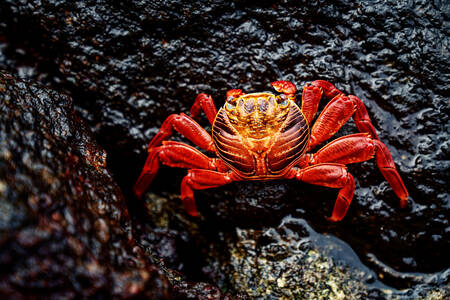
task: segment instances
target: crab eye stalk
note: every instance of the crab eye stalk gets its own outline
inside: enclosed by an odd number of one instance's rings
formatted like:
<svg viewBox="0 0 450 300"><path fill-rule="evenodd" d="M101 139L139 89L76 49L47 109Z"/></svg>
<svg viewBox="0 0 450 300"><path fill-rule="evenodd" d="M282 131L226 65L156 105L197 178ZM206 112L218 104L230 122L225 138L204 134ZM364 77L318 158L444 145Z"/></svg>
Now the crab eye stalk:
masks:
<svg viewBox="0 0 450 300"><path fill-rule="evenodd" d="M277 103L280 108L284 108L288 106L289 102L288 96L287 98L286 95L282 94L283 95L280 95L276 97Z"/></svg>
<svg viewBox="0 0 450 300"><path fill-rule="evenodd" d="M284 107L288 105L289 104L288 100L283 100L283 101L279 103L280 108L281 107Z"/></svg>
<svg viewBox="0 0 450 300"><path fill-rule="evenodd" d="M236 98L233 96L229 96L226 98L226 102L229 103L235 103L237 98Z"/></svg>
<svg viewBox="0 0 450 300"><path fill-rule="evenodd" d="M229 111L231 111L235 109L236 107L235 103L232 103L228 102L225 104L225 108Z"/></svg>

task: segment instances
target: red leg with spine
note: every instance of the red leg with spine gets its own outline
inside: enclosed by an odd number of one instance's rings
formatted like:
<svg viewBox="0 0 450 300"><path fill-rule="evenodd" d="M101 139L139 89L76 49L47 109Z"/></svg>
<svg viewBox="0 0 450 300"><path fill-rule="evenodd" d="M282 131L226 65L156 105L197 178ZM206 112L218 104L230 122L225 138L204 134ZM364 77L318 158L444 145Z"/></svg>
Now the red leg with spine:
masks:
<svg viewBox="0 0 450 300"><path fill-rule="evenodd" d="M379 139L374 127L371 121L365 106L363 102L357 97L352 95L347 96L351 99L356 106L357 107L354 115L353 116L354 121L357 127L360 132L365 132L369 133L371 137L375 139Z"/></svg>
<svg viewBox="0 0 450 300"><path fill-rule="evenodd" d="M302 169L292 169L295 171L289 173L288 177L294 177L298 180L308 183L323 186L334 188L339 188L340 190L333 209L332 215L327 219L334 222L342 220L346 213L353 197L355 186L354 180L352 176L344 165L327 163L328 164L321 164L315 165Z"/></svg>
<svg viewBox="0 0 450 300"><path fill-rule="evenodd" d="M323 80L316 80L312 82L311 81L311 85L321 88L323 92L328 99L331 99L340 94L345 94L339 90L331 83L327 81Z"/></svg>
<svg viewBox="0 0 450 300"><path fill-rule="evenodd" d="M301 110L305 117L308 122L309 125L311 125L315 115L317 112L319 103L321 99L323 92L322 94L322 89L313 85L307 84L304 88L302 94L302 103Z"/></svg>
<svg viewBox="0 0 450 300"><path fill-rule="evenodd" d="M192 216L198 216L193 190L198 189L205 189L217 187L230 183L239 179L233 177L232 173L228 172L224 173L219 172L210 170L193 169L188 171L188 175L185 176L182 182L181 187L181 199L183 203L185 210Z"/></svg>
<svg viewBox="0 0 450 300"><path fill-rule="evenodd" d="M322 112L319 116L311 129L311 138L309 146L311 149L320 144L334 135L349 119L355 111L355 107L353 103L349 99L349 98L343 95L338 95L329 102L325 107Z"/></svg>
<svg viewBox="0 0 450 300"><path fill-rule="evenodd" d="M400 206L405 207L408 202L408 192L395 166L395 164L389 151L385 145L379 140L370 138L367 133L359 133L339 138L331 142L321 149L316 153L311 155L310 163L314 164L329 163L333 163L346 164L362 162L370 159L375 156L377 165L384 177L396 194L400 199Z"/></svg>
<svg viewBox="0 0 450 300"><path fill-rule="evenodd" d="M357 127L360 132L365 132L369 133L371 137L378 139L378 137L365 107L362 101L357 96L346 96L330 83L322 80L318 80L311 83L311 85L322 89L323 92L327 98L333 97L319 116L311 130L311 136L310 149L314 147L333 136L348 120L352 116Z"/></svg>
<svg viewBox="0 0 450 300"><path fill-rule="evenodd" d="M217 114L217 110L215 105L211 96L203 93L202 93L197 96L193 105L190 111L191 115L195 120L199 115L202 109L203 110L208 120L211 125L214 123L215 118Z"/></svg>
<svg viewBox="0 0 450 300"><path fill-rule="evenodd" d="M206 130L197 123L191 118L185 114L181 113L182 114L173 114L168 117L161 126L160 130L150 142L148 145L148 150L151 151L151 149L160 145L161 145L162 141L166 140L173 134L173 130L177 131L195 144L201 148L211 152L215 152L215 147L212 138L206 131Z"/></svg>
<svg viewBox="0 0 450 300"><path fill-rule="evenodd" d="M162 163L171 167L208 169L214 170L222 168L220 163L218 163L216 159L209 158L198 150L190 146L183 143L172 141L164 141L162 146L156 147L151 149L143 169L133 189L135 193L139 198L145 192L158 172L161 163Z"/></svg>

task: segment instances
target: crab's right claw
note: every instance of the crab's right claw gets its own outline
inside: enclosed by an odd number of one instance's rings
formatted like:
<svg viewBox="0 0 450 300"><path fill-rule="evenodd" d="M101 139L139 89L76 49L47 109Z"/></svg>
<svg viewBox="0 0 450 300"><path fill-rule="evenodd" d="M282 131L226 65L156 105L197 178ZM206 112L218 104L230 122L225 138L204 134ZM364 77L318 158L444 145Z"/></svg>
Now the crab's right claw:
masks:
<svg viewBox="0 0 450 300"><path fill-rule="evenodd" d="M295 94L297 90L295 85L291 82L287 81L274 81L276 82L272 82L271 84L277 92L281 92L285 94Z"/></svg>
<svg viewBox="0 0 450 300"><path fill-rule="evenodd" d="M272 82L271 84L277 92L280 92L286 95L288 98L289 99L294 101L296 97L296 95L295 95L297 91L296 87L292 82L286 81L274 81L276 82Z"/></svg>

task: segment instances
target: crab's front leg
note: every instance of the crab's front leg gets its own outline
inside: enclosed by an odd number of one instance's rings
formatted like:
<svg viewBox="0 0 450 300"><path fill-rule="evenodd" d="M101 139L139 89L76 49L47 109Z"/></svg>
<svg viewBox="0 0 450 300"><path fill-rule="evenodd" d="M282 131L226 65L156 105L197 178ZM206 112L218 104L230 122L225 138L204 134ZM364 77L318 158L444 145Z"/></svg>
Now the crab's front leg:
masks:
<svg viewBox="0 0 450 300"><path fill-rule="evenodd" d="M147 159L143 169L133 189L135 193L139 198L147 190L157 173L161 163L162 163L171 167L190 168L217 170L226 170L227 168L222 164L220 160L209 158L198 150L186 144L173 141L164 141L162 146L151 148Z"/></svg>
<svg viewBox="0 0 450 300"><path fill-rule="evenodd" d="M201 148L211 152L216 152L215 147L212 138L206 131L206 130L190 117L183 113L178 114L173 114L168 117L163 123L160 130L150 142L148 145L148 151L150 152L152 148L159 146L163 141L168 139L173 133L173 129L177 131L196 145Z"/></svg>
<svg viewBox="0 0 450 300"><path fill-rule="evenodd" d="M356 107L355 115L354 113L353 118L355 123L358 128L360 132L366 132L370 134L372 138L378 139L377 133L376 133L371 121L369 115L363 102L357 97L352 95L348 95L350 99ZM311 82L311 85L320 88L328 99L332 99L339 95L344 94L339 90L331 83L327 81L323 80L318 80Z"/></svg>
<svg viewBox="0 0 450 300"><path fill-rule="evenodd" d="M350 117L352 117L359 131L367 133L374 139L379 139L364 104L358 97L352 95L348 96L345 95L330 83L322 80L318 80L311 83L311 85L320 88L326 96L328 98L333 97L323 110L319 116L311 130L311 139L310 148L313 148L319 144L333 136Z"/></svg>
<svg viewBox="0 0 450 300"><path fill-rule="evenodd" d="M293 168L286 176L286 178L295 178L306 183L340 189L333 210L332 215L327 219L334 222L342 220L346 213L353 197L355 186L353 177L347 170L346 165L326 163L328 164L320 164L301 169Z"/></svg>
<svg viewBox="0 0 450 300"><path fill-rule="evenodd" d="M301 110L307 121L310 126L315 115L317 111L320 100L322 96L322 89L319 87L311 84L307 84L304 88L302 93L302 97ZM273 88L274 87L276 91L284 93L290 100L295 100L296 96L296 88L294 84L288 81L277 81L272 83Z"/></svg>
<svg viewBox="0 0 450 300"><path fill-rule="evenodd" d="M202 109L203 110L207 118L211 125L212 125L214 121L217 114L217 109L215 105L211 96L203 93L202 93L197 96L193 105L190 110L191 116L196 120L199 115Z"/></svg>
<svg viewBox="0 0 450 300"><path fill-rule="evenodd" d="M301 110L307 121L310 126L318 109L319 103L322 97L323 91L324 91L326 96L330 99L336 95L342 93L338 90L330 83L321 80L317 80L310 84L307 84L303 89L302 93L302 97ZM276 91L284 93L290 100L295 100L297 90L294 84L288 81L276 81L271 83Z"/></svg>
<svg viewBox="0 0 450 300"><path fill-rule="evenodd" d="M230 183L234 181L241 180L231 171L226 173L209 170L193 169L188 171L188 174L184 178L181 185L181 199L183 203L185 210L192 216L198 216L198 212L196 206L194 195L194 190L199 189L205 189L217 187Z"/></svg>

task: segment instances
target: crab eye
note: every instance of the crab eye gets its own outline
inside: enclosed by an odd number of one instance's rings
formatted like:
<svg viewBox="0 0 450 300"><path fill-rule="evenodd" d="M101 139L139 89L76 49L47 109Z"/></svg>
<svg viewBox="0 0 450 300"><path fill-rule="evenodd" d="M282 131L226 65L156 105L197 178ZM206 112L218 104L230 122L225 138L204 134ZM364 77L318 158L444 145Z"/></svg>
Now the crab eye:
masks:
<svg viewBox="0 0 450 300"><path fill-rule="evenodd" d="M277 96L277 100L278 106L282 108L286 107L289 103L288 98L283 94L284 95Z"/></svg>
<svg viewBox="0 0 450 300"><path fill-rule="evenodd" d="M288 100L284 100L278 104L280 105L279 106L283 107L288 105Z"/></svg>
<svg viewBox="0 0 450 300"><path fill-rule="evenodd" d="M237 107L235 105L228 102L225 104L226 109L229 110L233 110Z"/></svg>

